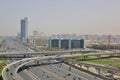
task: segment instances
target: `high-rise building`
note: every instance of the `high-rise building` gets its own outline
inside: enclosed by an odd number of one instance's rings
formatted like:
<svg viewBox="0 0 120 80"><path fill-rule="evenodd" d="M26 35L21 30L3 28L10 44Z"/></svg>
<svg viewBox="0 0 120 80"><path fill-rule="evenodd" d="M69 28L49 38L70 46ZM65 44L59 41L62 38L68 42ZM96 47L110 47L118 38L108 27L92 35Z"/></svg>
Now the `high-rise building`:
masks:
<svg viewBox="0 0 120 80"><path fill-rule="evenodd" d="M28 34L28 18L26 16L25 18L21 20L21 39L23 42L27 42Z"/></svg>

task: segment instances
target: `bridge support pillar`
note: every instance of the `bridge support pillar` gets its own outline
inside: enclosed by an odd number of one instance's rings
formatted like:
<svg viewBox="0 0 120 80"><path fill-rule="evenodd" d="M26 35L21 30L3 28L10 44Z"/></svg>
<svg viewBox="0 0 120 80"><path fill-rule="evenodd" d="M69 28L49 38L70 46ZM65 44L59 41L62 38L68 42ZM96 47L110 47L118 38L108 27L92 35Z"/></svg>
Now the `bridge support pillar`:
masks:
<svg viewBox="0 0 120 80"><path fill-rule="evenodd" d="M24 58L26 58L26 55L23 55Z"/></svg>
<svg viewBox="0 0 120 80"><path fill-rule="evenodd" d="M84 60L86 60L88 56L84 56Z"/></svg>
<svg viewBox="0 0 120 80"><path fill-rule="evenodd" d="M113 73L111 73L111 79L114 80Z"/></svg>
<svg viewBox="0 0 120 80"><path fill-rule="evenodd" d="M110 54L110 57L113 57L114 55L115 54Z"/></svg>
<svg viewBox="0 0 120 80"><path fill-rule="evenodd" d="M97 55L98 60L100 57L101 59L101 55Z"/></svg>
<svg viewBox="0 0 120 80"><path fill-rule="evenodd" d="M39 61L37 61L37 65L39 65Z"/></svg>

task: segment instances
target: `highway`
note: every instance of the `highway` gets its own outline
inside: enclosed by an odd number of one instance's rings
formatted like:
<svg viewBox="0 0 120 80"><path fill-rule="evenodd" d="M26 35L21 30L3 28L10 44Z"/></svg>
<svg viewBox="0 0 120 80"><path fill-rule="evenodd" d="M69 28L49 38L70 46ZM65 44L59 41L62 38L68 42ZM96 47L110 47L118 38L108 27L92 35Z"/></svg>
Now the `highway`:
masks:
<svg viewBox="0 0 120 80"><path fill-rule="evenodd" d="M33 80L37 79L35 80L75 80L73 79L78 80L92 80L96 79L99 80L103 80L87 73L80 71L72 67L71 68L70 70L70 66L67 65L63 63L50 64L48 64L47 65L48 61L43 61L39 64L45 63L46 65L42 65L33 67L29 67L29 69L26 69L20 72L19 75L24 79L22 80L27 80L29 78L33 76L36 78L34 79ZM25 72L28 72L32 74L25 74ZM56 61L53 60L51 61L50 62L50 63L53 62L52 63ZM26 75L26 76L30 76L26 78L27 77L23 77Z"/></svg>
<svg viewBox="0 0 120 80"><path fill-rule="evenodd" d="M120 73L120 69L116 69L110 68L106 66L95 65L93 64L84 63L79 61L70 60L66 60L63 62L67 62L71 64L74 63L75 63L79 65L81 65L93 67L100 69L104 69L115 73L117 72Z"/></svg>
<svg viewBox="0 0 120 80"><path fill-rule="evenodd" d="M34 70L31 70L32 73L37 76L36 71L37 70L38 71L40 69L41 72L41 69L45 71L46 72L48 72L46 73L53 76L54 79L54 77L58 78L58 79L61 80L61 79L59 79L61 76L61 78L65 78L63 77L67 78L67 80L69 80L69 79L70 78L65 76L68 74L69 75L68 73L70 73L70 74L73 79L75 75L76 78L80 78L84 80L88 80L91 79L91 80L97 77L93 76L95 75L91 76L90 74L82 73L80 72L82 72L83 71L78 72L78 70L71 69L71 71L68 71L69 67L69 66L61 64L63 65L60 67L58 66L60 65L53 64L55 65L51 65L49 66L48 64L46 68L46 66L40 67L42 66L36 68L39 68L39 69L34 68L36 69L35 71L33 67L30 68ZM23 60L21 64L25 63L27 61L28 63L28 60L32 60L31 61L35 59L36 60L44 61L49 59L52 58L52 56L47 56L49 57L44 56L46 57L38 57L34 58L24 59L24 62ZM34 76L27 71L26 70L22 70L24 71L20 72L20 76L22 77L22 80L26 80L26 78L25 76L24 78L24 74L25 75L30 77L27 77L27 78L32 78L30 80L33 78L34 78ZM53 75L54 71L56 73L57 74ZM48 63L48 61L46 62L41 62L44 63ZM18 70L15 68L16 69L12 71L14 71ZM15 75L16 79L18 76ZM97 80L103 80L101 79L97 78L99 79ZM20 62L19 63L15 63L15 64L19 64ZM53 55L53 59L55 58ZM82 74L84 74L84 75L85 76L81 75ZM31 77L30 75L31 75L33 76ZM16 74L15 72L14 74ZM29 75L27 74L29 73ZM78 74L80 73L81 73L81 74ZM9 76L11 76L10 74ZM37 78L39 78L38 76ZM89 77L86 77L87 76Z"/></svg>
<svg viewBox="0 0 120 80"><path fill-rule="evenodd" d="M15 56L23 54L26 55L30 55L32 54L33 56L30 56L33 58L26 58L19 60L17 60L13 58L9 60L9 64L5 67L2 73L2 75L4 78L4 80L104 80L98 77L84 72L69 66L70 65L63 64L65 63L49 64L49 65L46 63L56 63L56 58L60 58L59 57L63 59L72 57L81 56L97 55L99 54L104 55L104 53L91 53L83 54L78 52L80 51L68 51L56 52L58 51L52 52L35 52L28 47L24 46L23 44L16 40L11 38L7 38L6 41L7 52L3 54L6 55L10 55ZM40 65L34 67L32 66L27 69L23 69L22 71L18 72L21 67L26 66L32 64L36 64L36 60L37 62L38 60ZM51 54L43 57L37 55L40 55L44 53L45 54ZM105 53L108 54L113 54L113 52L109 53ZM55 55L58 54L61 53L60 55ZM80 63L74 62L75 63L79 64ZM48 65L44 65L45 64L46 64ZM2 53L1 55L3 55ZM107 67L106 69L108 69ZM7 70L8 68L8 72ZM38 56L36 57L35 56Z"/></svg>
<svg viewBox="0 0 120 80"><path fill-rule="evenodd" d="M7 49L6 53L9 52L7 53L12 53L25 52L29 51L30 52L28 47L27 47L20 43L21 42L10 37L6 37L8 38L5 38L6 46L5 44L6 51ZM9 68L9 72L5 72L6 74L6 75L7 78L5 79L10 80L14 80L15 76L13 75L15 75L15 71L17 67L19 64L12 64L14 65L10 65ZM6 61L8 61L8 65L17 61L15 60L17 59L11 58ZM31 49L31 51L32 51L32 50ZM4 51L4 53L5 53L5 52ZM15 68L15 66L16 66L16 67Z"/></svg>
<svg viewBox="0 0 120 80"><path fill-rule="evenodd" d="M91 56L104 55L113 55L111 54L115 55L113 54L118 55L120 55L120 51L112 51L105 53L107 52L103 52L91 53L81 53L81 51L54 51L50 52L52 51L48 52L50 51L46 52L35 52L29 48L29 49L28 48L26 49L24 47L18 48L16 49L21 49L21 52L20 50L16 52L8 52L0 53L0 57L1 56L13 57L11 56L21 57L25 55L34 57L32 56L38 56L43 55L41 56L45 55L48 56L55 55L59 55L57 56L69 54L74 55L87 56ZM22 49L26 50L26 51L22 51ZM28 49L29 51L27 51Z"/></svg>
<svg viewBox="0 0 120 80"><path fill-rule="evenodd" d="M9 37L10 38L5 38L6 45L4 46L7 48L7 52L5 53L9 52L7 53L13 53L22 52L20 51L24 52L22 51L27 52L28 50L28 48L22 44L21 45L20 41L17 40Z"/></svg>
<svg viewBox="0 0 120 80"><path fill-rule="evenodd" d="M45 65L44 67L40 67L40 69L44 70L45 72L47 72L47 74L49 74L50 75L53 74L54 70L58 70L58 71L54 71L59 74L56 74L56 76L54 76L52 75L54 77L58 76L57 78L61 76L63 76L61 78L62 78L67 75L66 74L70 73L71 77L75 76L75 77L83 79L83 80L90 80L86 78L86 77L84 78L84 76L81 76L78 73L80 73L80 72L77 72L75 73L75 71L78 71L76 70L74 71L74 72L70 72L70 71L68 71L68 68L70 67L65 65L63 66L63 64L62 65L63 67L60 68L59 65L54 64L54 65L50 66L49 65L46 67ZM10 70L12 70L12 73L14 77L17 79L18 78L18 75L16 76L17 73L16 73L19 66L23 65L24 63L28 63L29 61L32 61L32 63L35 63L34 60L40 60L40 61L44 61L47 60L47 62L42 62L42 63L48 63L48 59L50 59L51 58L52 59L52 56L49 56L47 57L45 56L45 57L28 58L28 59L23 59L23 60L17 62L14 62L15 63L9 64L10 66L7 67L10 68ZM31 80L32 79L32 77L35 78L33 76L31 77L30 75L33 75L28 72L28 71L22 71L22 72L20 72L20 75L22 79L21 80L26 80L26 77L28 78L31 78L31 79L28 79ZM8 72L5 71L3 74L3 75L7 73L7 76L10 76L8 77L9 78L9 80L12 80L13 79L13 77L11 77L11 71L10 72L8 71ZM93 78L96 78L95 76L90 76L90 78L94 79ZM86 74L86 76L89 76L90 74ZM53 56L53 59L55 59L55 56ZM30 72L33 72L34 73L34 70ZM33 67L31 69L34 69ZM51 68L54 68L51 70ZM37 69L37 72L39 69ZM72 71L75 69L72 69ZM23 76L26 75L26 77ZM69 80L69 77L68 78L66 77ZM15 67L15 65L17 66ZM28 75L28 73L30 74ZM81 74L83 74L82 72ZM29 76L29 77L27 77L27 76ZM59 80L61 80L60 78ZM101 78L100 80L102 80ZM25 74L23 75L23 74ZM74 75L72 76L72 75ZM33 80L35 80L33 79ZM65 66L65 67L64 67ZM41 70L40 70L41 71ZM36 72L36 71L35 71ZM60 73L59 73L60 72ZM19 74L19 73L18 73ZM65 74L64 73L65 73ZM36 75L36 74L35 75ZM64 75L63 74L64 74ZM84 75L85 75L85 74ZM58 75L59 75L59 76ZM55 79L56 80L56 79ZM99 79L98 79L99 80Z"/></svg>

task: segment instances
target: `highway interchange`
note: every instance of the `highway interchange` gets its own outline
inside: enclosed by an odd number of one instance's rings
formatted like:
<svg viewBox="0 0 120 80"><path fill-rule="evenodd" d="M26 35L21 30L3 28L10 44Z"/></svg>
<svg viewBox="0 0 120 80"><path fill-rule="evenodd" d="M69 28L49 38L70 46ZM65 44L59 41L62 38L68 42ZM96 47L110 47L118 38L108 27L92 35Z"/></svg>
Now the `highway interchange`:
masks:
<svg viewBox="0 0 120 80"><path fill-rule="evenodd" d="M32 59L31 60L26 58L26 59L19 60L19 61L14 58L8 60L8 64L9 63L7 67L3 70L4 72L2 73L5 80L105 80L98 77L84 72L74 68L61 62L57 62L56 59L49 60L49 58L45 58L47 57L45 56L41 57L37 57ZM34 52L34 51L20 43L20 41L18 41L12 38L7 38L6 40L6 44L7 52ZM21 68L25 66L23 65L24 64L28 67L18 72L19 68ZM39 63L40 64L36 63L37 61L34 61L34 59L36 60L36 58L38 59ZM35 65L37 64L37 66L27 66L30 65ZM9 69L7 72L6 69ZM43 58L46 57L44 58L46 59L41 59ZM53 55L52 57L54 57ZM63 57L65 57L64 55Z"/></svg>

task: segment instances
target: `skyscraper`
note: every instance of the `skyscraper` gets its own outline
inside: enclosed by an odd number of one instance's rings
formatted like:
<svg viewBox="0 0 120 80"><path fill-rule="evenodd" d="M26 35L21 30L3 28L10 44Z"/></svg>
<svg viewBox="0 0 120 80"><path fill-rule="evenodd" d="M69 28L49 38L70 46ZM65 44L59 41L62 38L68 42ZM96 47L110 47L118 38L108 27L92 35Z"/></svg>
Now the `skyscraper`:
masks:
<svg viewBox="0 0 120 80"><path fill-rule="evenodd" d="M27 42L28 34L28 18L26 16L25 18L21 20L21 39L23 42Z"/></svg>

